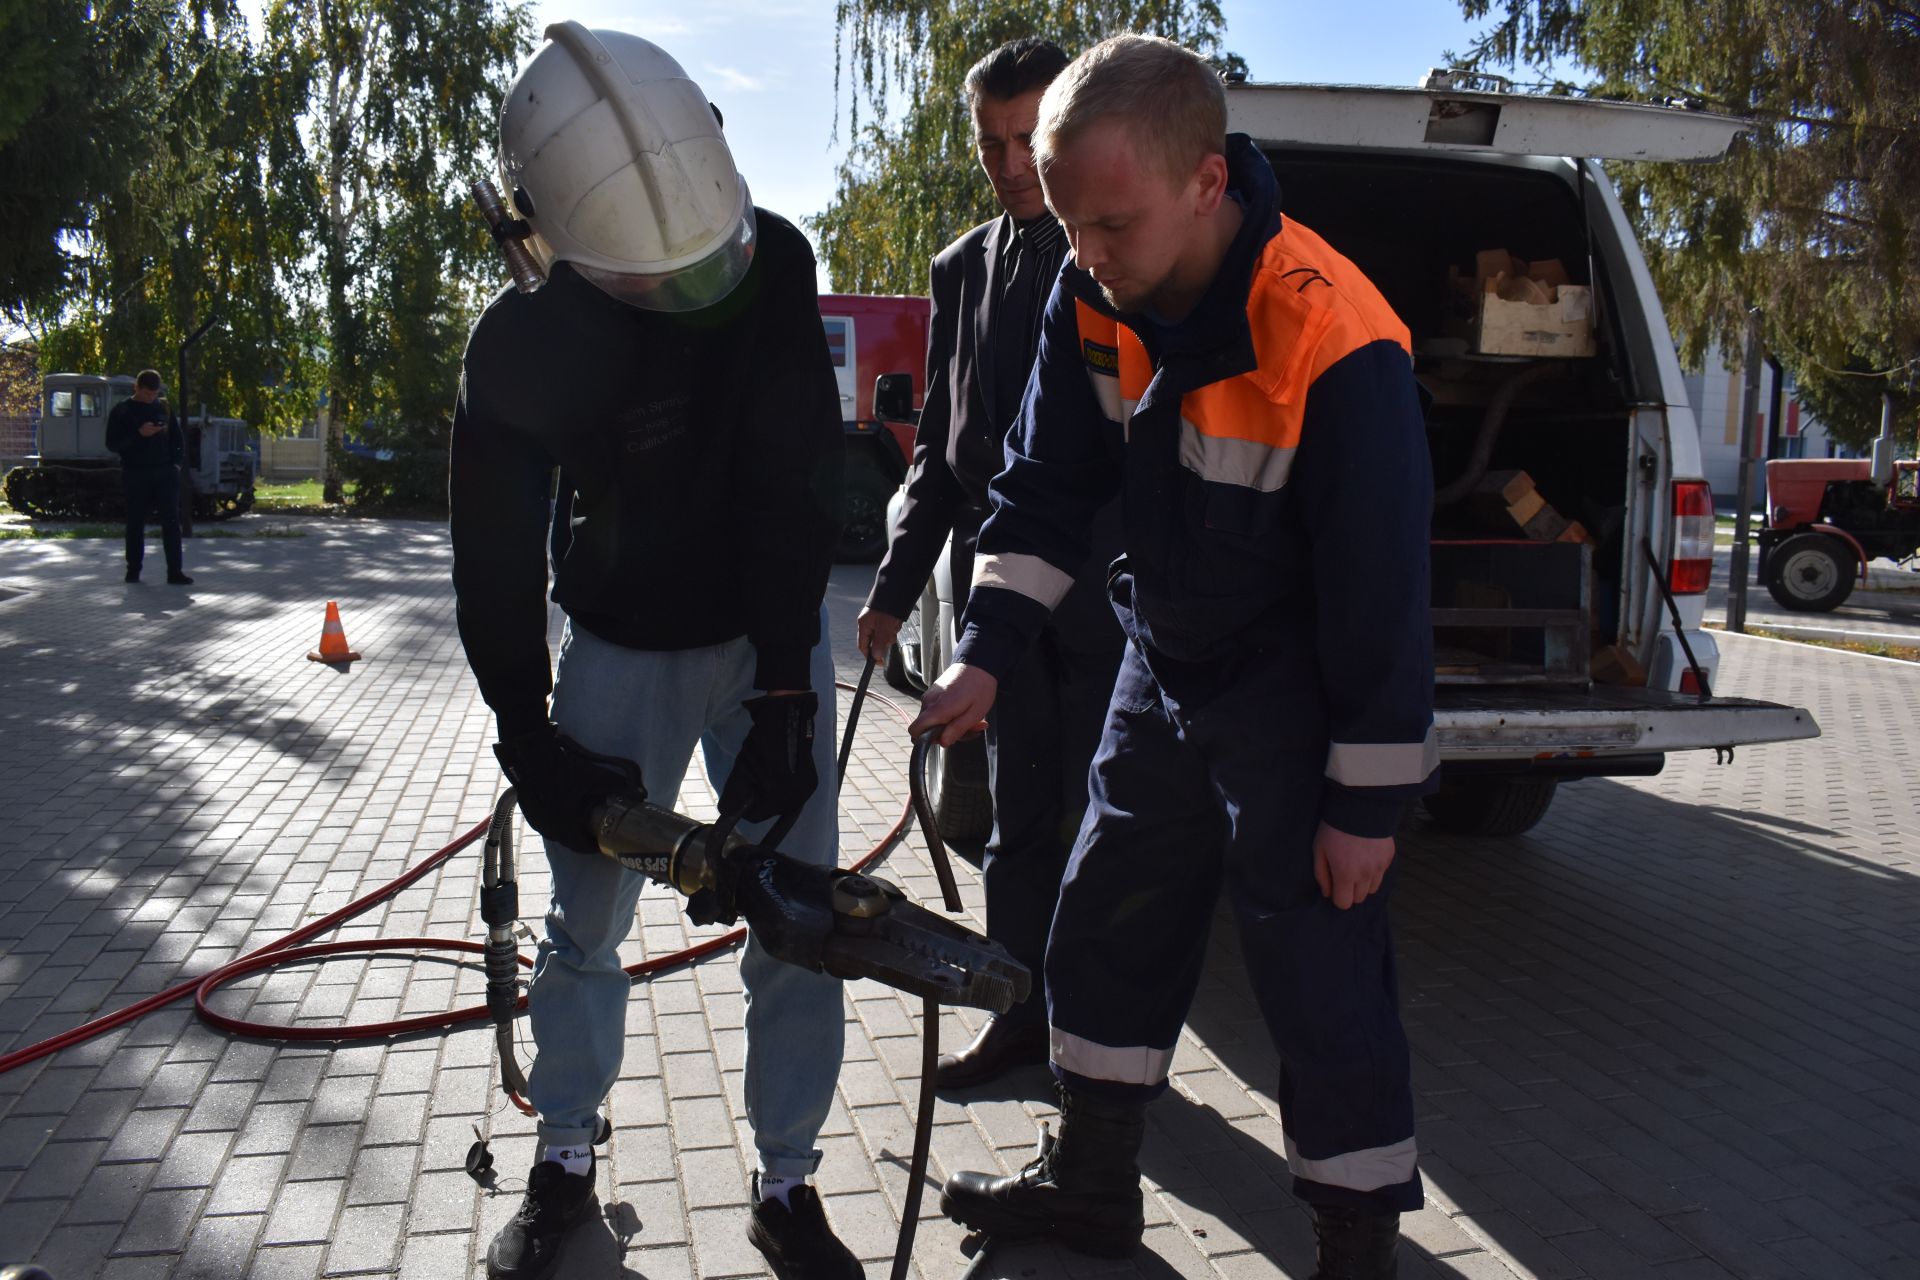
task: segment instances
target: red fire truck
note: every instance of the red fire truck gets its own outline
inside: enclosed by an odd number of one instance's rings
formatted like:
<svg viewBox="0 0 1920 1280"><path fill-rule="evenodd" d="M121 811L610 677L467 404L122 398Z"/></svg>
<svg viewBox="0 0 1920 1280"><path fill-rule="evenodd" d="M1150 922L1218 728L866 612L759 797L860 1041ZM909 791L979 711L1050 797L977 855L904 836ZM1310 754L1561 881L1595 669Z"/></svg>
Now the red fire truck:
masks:
<svg viewBox="0 0 1920 1280"><path fill-rule="evenodd" d="M876 377L890 373L911 373L916 392L913 405L918 408L926 364L930 307L926 297L829 294L820 296L819 304L838 381L847 443L843 529L837 557L844 561L868 562L880 559L887 543L887 505L911 462L914 428L910 422L883 422L874 414L873 395Z"/></svg>

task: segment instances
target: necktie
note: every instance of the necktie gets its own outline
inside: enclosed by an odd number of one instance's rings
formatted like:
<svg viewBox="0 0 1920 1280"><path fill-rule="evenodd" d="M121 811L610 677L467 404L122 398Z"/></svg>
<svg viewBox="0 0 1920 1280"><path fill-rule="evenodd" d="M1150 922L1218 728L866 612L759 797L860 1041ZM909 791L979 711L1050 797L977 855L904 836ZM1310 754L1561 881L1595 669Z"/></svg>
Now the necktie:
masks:
<svg viewBox="0 0 1920 1280"><path fill-rule="evenodd" d="M1024 234L1015 227L1010 249L1003 256L1003 281L999 305L993 319L995 346L994 375L996 426L1002 433L1011 426L1017 414L1029 371L1032 356L1031 343L1033 300L1033 272Z"/></svg>

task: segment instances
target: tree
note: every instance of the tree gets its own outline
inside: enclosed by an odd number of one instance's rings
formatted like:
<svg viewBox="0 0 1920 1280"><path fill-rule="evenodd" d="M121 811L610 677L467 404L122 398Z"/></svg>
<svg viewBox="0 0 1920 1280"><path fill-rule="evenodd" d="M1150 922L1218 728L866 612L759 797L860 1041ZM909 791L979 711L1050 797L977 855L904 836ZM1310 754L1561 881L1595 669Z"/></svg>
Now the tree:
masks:
<svg viewBox="0 0 1920 1280"><path fill-rule="evenodd" d="M193 350L186 397L258 423L272 421L279 346L288 336L290 305L278 288L277 262L292 246L275 243L266 210L269 198L255 130L259 114L259 84L242 15L229 4L151 5L151 44L138 75L152 107L142 121L137 165L83 204L75 226L50 246L63 256L61 288L21 309L19 319L42 332L43 363L50 369L121 372L152 364L174 381L173 355L183 337L216 314L221 321Z"/></svg>
<svg viewBox="0 0 1920 1280"><path fill-rule="evenodd" d="M69 282L71 258L61 238L84 233L91 208L123 187L151 152L161 103L154 73L174 7L159 0L104 0L90 7L67 0L0 0L0 226L0 310L18 321L28 308L50 303Z"/></svg>
<svg viewBox="0 0 1920 1280"><path fill-rule="evenodd" d="M843 0L836 0L836 93L847 86L851 142L831 205L805 223L819 238L834 287L852 292L923 292L929 259L961 232L998 212L989 187L977 170L963 88L965 70L997 45L1027 35L1044 35L1073 54L1110 35L1131 31L1166 36L1221 64L1244 70L1241 60L1220 51L1224 20L1216 0Z"/></svg>
<svg viewBox="0 0 1920 1280"><path fill-rule="evenodd" d="M1737 352L1748 308L1760 308L1765 345L1789 368L1836 438L1858 445L1878 430L1880 395L1890 391L1909 422L1920 403L1920 8L1893 0L1788 0L1764 5L1742 0L1459 0L1468 19L1496 18L1469 53L1470 64L1546 66L1568 58L1596 74L1588 93L1653 101L1680 100L1750 118L1756 126L1720 165L1621 164L1614 172L1686 357L1696 363L1712 339Z"/></svg>
<svg viewBox="0 0 1920 1280"><path fill-rule="evenodd" d="M276 226L296 229L311 255L305 264L324 331L323 400L328 442L325 499L337 503L342 495L343 436L346 428L418 448L410 422L393 416L419 400L392 393L392 371L378 365L395 317L425 323L456 361L464 311L477 296L480 280L496 276L483 227L465 208L466 182L484 172L507 79L532 42L531 6L492 0L276 0L267 8L261 57ZM403 260L414 275L397 283L392 267ZM433 295L430 304L409 307L422 288ZM450 378L436 387L441 400L451 401Z"/></svg>
<svg viewBox="0 0 1920 1280"><path fill-rule="evenodd" d="M29 418L38 414L40 389L37 350L31 345L0 344L0 417Z"/></svg>

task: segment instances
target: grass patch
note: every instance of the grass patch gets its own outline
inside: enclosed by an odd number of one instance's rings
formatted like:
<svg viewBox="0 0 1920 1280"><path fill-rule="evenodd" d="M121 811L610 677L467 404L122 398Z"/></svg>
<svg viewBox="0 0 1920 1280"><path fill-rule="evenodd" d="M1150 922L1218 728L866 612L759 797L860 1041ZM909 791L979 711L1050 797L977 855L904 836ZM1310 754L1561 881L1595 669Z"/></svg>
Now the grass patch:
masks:
<svg viewBox="0 0 1920 1280"><path fill-rule="evenodd" d="M323 484L318 478L294 482L256 482L254 510L282 514L337 515L347 512L347 504L327 504L323 498ZM344 487L344 493L351 497L356 487L350 480Z"/></svg>
<svg viewBox="0 0 1920 1280"><path fill-rule="evenodd" d="M1889 642L1813 638L1797 635L1788 635L1762 628L1749 626L1745 634L1767 638L1920 664L1920 647ZM1709 629L1726 630L1723 623L1707 623Z"/></svg>

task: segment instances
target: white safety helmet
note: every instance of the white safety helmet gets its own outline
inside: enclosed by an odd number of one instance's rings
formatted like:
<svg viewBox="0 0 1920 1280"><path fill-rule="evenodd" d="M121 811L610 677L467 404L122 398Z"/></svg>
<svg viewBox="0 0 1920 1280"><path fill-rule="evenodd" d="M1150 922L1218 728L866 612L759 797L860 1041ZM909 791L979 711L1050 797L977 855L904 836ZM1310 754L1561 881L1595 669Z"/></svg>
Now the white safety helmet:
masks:
<svg viewBox="0 0 1920 1280"><path fill-rule="evenodd" d="M562 259L608 294L637 307L659 311L690 311L716 303L738 285L749 267L757 237L753 206L707 98L671 56L645 39L619 31L592 30L570 20L546 27L547 43L515 78L502 108L499 163L509 199L533 228L526 244L545 268Z"/></svg>

